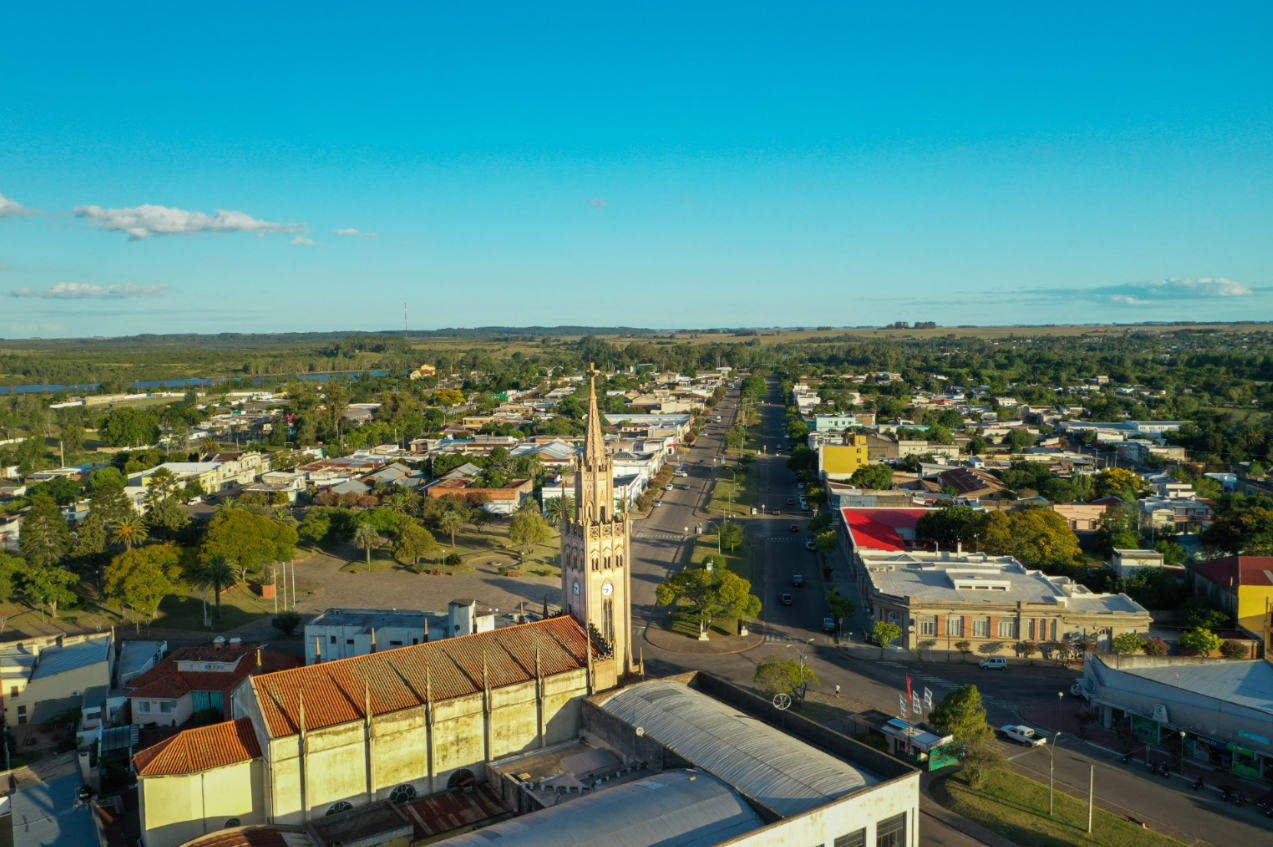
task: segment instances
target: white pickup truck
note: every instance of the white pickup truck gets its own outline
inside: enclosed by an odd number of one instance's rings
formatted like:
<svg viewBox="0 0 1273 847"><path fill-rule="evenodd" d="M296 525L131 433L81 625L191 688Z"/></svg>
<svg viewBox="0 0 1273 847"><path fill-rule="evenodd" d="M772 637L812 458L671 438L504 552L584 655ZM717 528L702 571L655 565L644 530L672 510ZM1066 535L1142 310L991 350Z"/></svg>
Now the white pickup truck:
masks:
<svg viewBox="0 0 1273 847"><path fill-rule="evenodd" d="M1047 744L1047 739L1028 727L1016 725L1008 725L1000 728L1000 734L1007 739L1027 746L1036 747Z"/></svg>

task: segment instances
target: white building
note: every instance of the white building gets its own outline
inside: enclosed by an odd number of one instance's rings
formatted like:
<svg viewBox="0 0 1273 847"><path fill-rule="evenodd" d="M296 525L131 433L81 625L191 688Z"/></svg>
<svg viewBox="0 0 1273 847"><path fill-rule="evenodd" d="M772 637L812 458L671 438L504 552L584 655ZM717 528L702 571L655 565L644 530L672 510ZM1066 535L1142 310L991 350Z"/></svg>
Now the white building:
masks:
<svg viewBox="0 0 1273 847"><path fill-rule="evenodd" d="M452 600L446 613L414 610L328 609L305 625L305 665L360 656L451 637L494 630L496 623L495 612L479 606L473 599Z"/></svg>
<svg viewBox="0 0 1273 847"><path fill-rule="evenodd" d="M1127 578L1144 568L1162 568L1164 564L1164 558L1162 554L1153 550L1123 549L1113 549L1111 561L1106 565L1118 574L1120 578Z"/></svg>

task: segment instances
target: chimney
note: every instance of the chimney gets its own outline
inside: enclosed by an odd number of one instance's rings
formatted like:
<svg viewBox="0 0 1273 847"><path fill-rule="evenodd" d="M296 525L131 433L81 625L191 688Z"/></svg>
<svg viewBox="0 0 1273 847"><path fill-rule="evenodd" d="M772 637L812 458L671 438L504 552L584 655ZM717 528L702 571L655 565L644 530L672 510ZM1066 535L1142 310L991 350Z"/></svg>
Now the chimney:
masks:
<svg viewBox="0 0 1273 847"><path fill-rule="evenodd" d="M233 637L229 640L229 644L232 648L236 648L240 646L242 642L242 639L238 637Z"/></svg>
<svg viewBox="0 0 1273 847"><path fill-rule="evenodd" d="M256 653L256 666L259 671L262 665L262 652L260 648L257 648Z"/></svg>
<svg viewBox="0 0 1273 847"><path fill-rule="evenodd" d="M424 618L424 628L423 639L424 643L429 643L430 639L429 630L429 621L427 615Z"/></svg>
<svg viewBox="0 0 1273 847"><path fill-rule="evenodd" d="M213 643L214 650L217 651L221 650L225 644L226 640L223 636L218 636L214 638Z"/></svg>
<svg viewBox="0 0 1273 847"><path fill-rule="evenodd" d="M321 647L321 638L318 636L315 637L315 664L321 664L322 660Z"/></svg>
<svg viewBox="0 0 1273 847"><path fill-rule="evenodd" d="M375 629L373 626L370 633L370 644L371 650L370 650L373 654L377 651Z"/></svg>

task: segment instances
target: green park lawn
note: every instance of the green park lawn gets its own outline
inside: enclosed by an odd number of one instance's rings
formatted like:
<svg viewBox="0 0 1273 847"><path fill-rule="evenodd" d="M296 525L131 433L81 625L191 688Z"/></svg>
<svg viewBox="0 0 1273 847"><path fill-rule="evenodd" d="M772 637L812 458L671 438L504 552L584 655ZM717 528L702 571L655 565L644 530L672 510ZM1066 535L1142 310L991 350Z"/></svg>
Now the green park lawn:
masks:
<svg viewBox="0 0 1273 847"><path fill-rule="evenodd" d="M950 810L983 826L1024 847L1064 847L1070 845L1113 847L1181 847L1181 842L1162 834L1131 823L1118 816L1097 808L1093 818L1093 831L1091 837L1086 833L1088 809L1087 802L1057 791L1055 797L1055 817L1048 817L1048 787L1010 771L995 770L977 789L970 786L966 773L958 772L934 782L932 788L934 799Z"/></svg>

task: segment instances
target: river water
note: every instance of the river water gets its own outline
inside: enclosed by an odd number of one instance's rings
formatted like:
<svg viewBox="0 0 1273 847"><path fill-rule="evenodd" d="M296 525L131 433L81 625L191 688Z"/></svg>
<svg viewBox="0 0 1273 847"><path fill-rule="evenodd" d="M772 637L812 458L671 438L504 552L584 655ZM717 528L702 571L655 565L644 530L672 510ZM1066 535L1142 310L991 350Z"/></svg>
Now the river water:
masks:
<svg viewBox="0 0 1273 847"><path fill-rule="evenodd" d="M128 387L129 391L197 387L203 387L228 382L237 381L242 378L195 378L143 381L131 382ZM37 385L0 386L0 397L12 394L49 393L67 392L72 393L91 393L99 388L102 383L87 383L83 384L63 385L57 384ZM334 378L356 378L367 374L378 377L388 375L388 371L379 370L365 372L314 373L296 374L285 376L259 376L251 378L254 383L261 384L268 380L277 380L298 379L304 381L324 381Z"/></svg>

